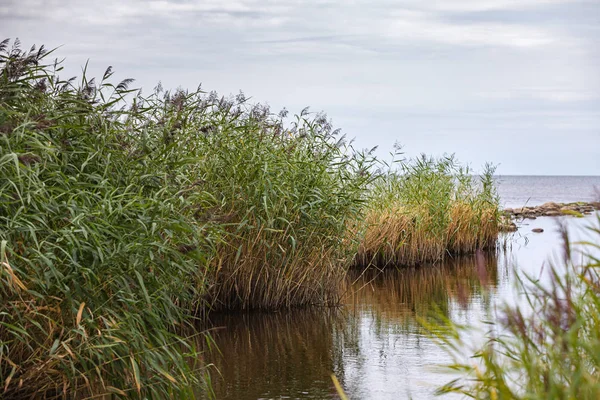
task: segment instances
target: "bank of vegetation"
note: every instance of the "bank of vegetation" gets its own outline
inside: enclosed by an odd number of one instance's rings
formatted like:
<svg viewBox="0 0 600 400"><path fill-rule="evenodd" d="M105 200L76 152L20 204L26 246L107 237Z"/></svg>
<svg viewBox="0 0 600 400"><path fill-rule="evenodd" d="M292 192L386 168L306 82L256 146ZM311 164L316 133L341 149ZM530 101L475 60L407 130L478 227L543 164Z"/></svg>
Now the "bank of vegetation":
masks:
<svg viewBox="0 0 600 400"><path fill-rule="evenodd" d="M494 167L487 165L480 176L473 175L469 168L463 167L452 156L438 159L424 156L416 159L400 162L399 169L388 172L375 181L369 194L369 201L364 210L365 216L360 244L355 261L357 265L411 265L439 261L448 255L468 254L480 250L495 248L499 230L499 200L493 180Z"/></svg>
<svg viewBox="0 0 600 400"><path fill-rule="evenodd" d="M418 160L404 164L405 172L376 172L378 163L370 153L355 151L321 114L301 113L288 121L284 112L274 116L266 106L251 105L242 94L227 99L213 93L157 90L146 96L130 88L131 81L113 82L110 67L100 79L60 79L61 63L49 62L50 54L43 48L26 51L5 39L0 46L0 388L3 398L82 398L107 394L137 398L189 397L202 386L203 365L194 345L195 324L207 311L336 304L345 273L352 265L383 261L406 264L438 259L448 253L461 253L492 246L497 205L488 174L480 186L446 160Z"/></svg>

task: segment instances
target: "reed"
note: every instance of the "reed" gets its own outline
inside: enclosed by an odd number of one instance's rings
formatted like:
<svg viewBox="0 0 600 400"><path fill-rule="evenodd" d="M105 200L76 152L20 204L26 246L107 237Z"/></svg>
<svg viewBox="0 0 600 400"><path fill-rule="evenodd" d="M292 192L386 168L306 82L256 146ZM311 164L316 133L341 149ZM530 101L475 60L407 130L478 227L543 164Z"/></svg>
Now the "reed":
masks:
<svg viewBox="0 0 600 400"><path fill-rule="evenodd" d="M80 398L112 394L136 398L164 398L192 396L195 388L202 387L203 365L189 361L202 359L189 335L195 319L211 310L266 309L338 302L346 270L354 260L411 263L439 259L445 251L464 252L490 245L494 233L493 188L475 190L465 174L453 175L453 160L435 161L424 158L403 165L404 174L373 174L376 161L370 152L354 151L323 114L310 114L307 108L289 121L285 112L276 115L266 106L250 104L244 94L223 98L212 92L165 91L159 86L147 96L129 88L132 79L113 84L111 68L97 81L86 76L86 69L79 81L60 79L61 63L47 63L46 49L21 50L18 40L11 47L7 39L0 44L0 302L0 382L3 398Z"/></svg>
<svg viewBox="0 0 600 400"><path fill-rule="evenodd" d="M542 283L538 277L528 277L518 280L517 289L524 299L516 304L501 306L501 315L489 327L480 345L472 346L473 332L467 327L455 324L448 320L441 326L429 327L435 332L441 344L454 358L455 362L447 367L458 377L438 389L438 394L459 393L475 399L596 399L600 397L600 289L599 260L600 216L589 229L595 239L582 244L584 253L572 250L568 234L563 230L564 246L561 264L553 264L549 272L551 278L549 283ZM464 354L472 354L467 361Z"/></svg>
<svg viewBox="0 0 600 400"><path fill-rule="evenodd" d="M464 254L495 247L499 228L499 202L492 179L494 168L487 164L482 175L477 178L471 174L469 169L459 166L453 157L434 159L423 156L413 160L401 161L399 170L385 173L373 186L364 222L361 228L364 232L354 264L364 266L372 264L383 265L412 265L442 260L447 254Z"/></svg>
<svg viewBox="0 0 600 400"><path fill-rule="evenodd" d="M211 218L227 219L209 269L207 300L212 310L257 308L268 309L313 304L335 304L338 300L338 289L353 254L355 238L351 237L346 227L350 222L360 218L364 202L363 194L372 177L367 173L370 163L368 156L352 152L332 130L324 116L309 117L307 113L297 116L290 129L282 128L282 122L269 120L266 109L259 112L251 109L247 117L223 123L219 135L210 135L198 139L199 145L206 149L204 158L198 167L202 172L202 180L211 183L205 187L215 198ZM252 118L257 114L263 115L258 119Z"/></svg>
<svg viewBox="0 0 600 400"><path fill-rule="evenodd" d="M121 108L123 97L129 94L128 81L110 84L110 67L98 85L84 76L79 83L59 79L60 63L43 64L48 52L43 48L22 51L17 40L12 47L7 39L0 44L0 281L0 378L2 398L79 398L112 394L136 398L168 398L191 393L191 387L202 386L196 365L188 363L198 355L179 333L190 314L181 304L191 303L202 294L198 292L200 252L181 252L182 245L211 249L203 230L182 212L196 202L182 194L181 186L189 182L185 172L190 163L177 160L157 166L156 158L167 158L177 150L131 122L143 116L144 110L134 113Z"/></svg>
<svg viewBox="0 0 600 400"><path fill-rule="evenodd" d="M42 48L25 51L6 40L0 44L0 280L0 383L2 398L81 398L114 394L134 398L190 397L202 384L203 368L193 340L188 340L194 318L211 310L238 308L271 308L334 303L356 241L345 228L362 213L365 187L371 182L369 155L354 152L323 115L303 111L291 124L284 124L284 114L273 115L267 107L249 104L242 93L234 98L218 97L216 93L165 91L159 86L148 97L128 88L132 80L112 84L110 67L98 82L83 75L80 81L60 79L61 63L45 63L48 52Z"/></svg>

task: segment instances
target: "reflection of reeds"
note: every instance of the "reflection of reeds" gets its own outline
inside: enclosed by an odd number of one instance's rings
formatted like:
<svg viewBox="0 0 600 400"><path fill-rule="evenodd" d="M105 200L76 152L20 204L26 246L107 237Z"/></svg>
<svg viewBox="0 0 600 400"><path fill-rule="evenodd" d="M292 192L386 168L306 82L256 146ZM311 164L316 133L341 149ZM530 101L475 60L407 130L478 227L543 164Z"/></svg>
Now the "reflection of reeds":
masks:
<svg viewBox="0 0 600 400"><path fill-rule="evenodd" d="M284 395L293 398L301 396L303 391L309 391L314 396L330 397L334 390L330 377L333 370L332 359L332 332L337 320L337 309L324 308L300 310L278 313L226 314L212 315L211 324L216 327L212 334L218 349L207 354L207 361L213 363L218 372L213 373L213 388L218 399L261 398L279 398Z"/></svg>
<svg viewBox="0 0 600 400"><path fill-rule="evenodd" d="M448 258L440 265L395 269L351 271L344 284L345 293L343 300L345 306L340 309L325 308L296 310L282 313L218 314L210 315L216 349L208 352L206 362L215 364L211 380L217 399L297 397L304 390L316 397L332 398L334 391L329 374L333 371L345 387L353 384L347 381L344 357L360 359L363 352L368 351L361 342L366 339L360 325L366 318L372 321L369 334L384 338L391 332L409 335L420 329L418 318L425 318L441 310L447 315L452 302L469 308L470 301L481 293L483 287L493 288L497 283L496 254L477 253L477 255Z"/></svg>
<svg viewBox="0 0 600 400"><path fill-rule="evenodd" d="M415 268L388 269L380 270L370 269L360 273L356 272L350 273L351 285L347 289L345 303L365 312L387 316L391 322L397 319L414 321L415 316L426 317L435 307L447 312L449 304L452 300L467 308L470 299L482 292L482 288L495 286L497 282L497 256L493 253L480 253L475 256L463 256L446 259L444 263L433 266L423 266Z"/></svg>

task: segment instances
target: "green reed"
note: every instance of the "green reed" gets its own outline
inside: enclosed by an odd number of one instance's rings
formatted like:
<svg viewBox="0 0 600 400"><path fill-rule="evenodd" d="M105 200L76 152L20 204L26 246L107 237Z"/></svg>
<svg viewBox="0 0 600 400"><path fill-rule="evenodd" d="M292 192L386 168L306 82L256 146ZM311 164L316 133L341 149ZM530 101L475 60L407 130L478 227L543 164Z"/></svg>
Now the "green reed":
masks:
<svg viewBox="0 0 600 400"><path fill-rule="evenodd" d="M350 221L358 219L363 207L365 188L373 178L369 172L371 156L352 151L324 116L302 112L290 125L261 105L249 105L243 95L228 99L212 93L156 90L148 96L129 89L131 79L112 84L110 67L98 82L84 75L79 81L60 79L61 63L46 63L48 52L41 48L22 51L17 40L11 47L7 39L0 44L0 292L0 388L3 398L43 397L50 398L80 398L110 394L124 397L151 398L189 397L202 383L203 365L189 335L195 317L215 308L270 308L333 303L357 240L346 232Z"/></svg>
<svg viewBox="0 0 600 400"><path fill-rule="evenodd" d="M290 128L284 128L281 121L267 121L268 109L251 108L246 119L233 119L223 125L218 135L206 135L193 140L206 154L198 167L214 201L199 219L218 222L222 228L222 239L210 264L208 299L212 309L264 308L271 309L284 306L337 303L339 288L357 240L349 235L346 227L361 215L365 188L372 178L367 172L371 162L368 156L353 152L332 132L328 121L321 114L311 119L306 112L297 117ZM228 111L226 118L237 115Z"/></svg>
<svg viewBox="0 0 600 400"><path fill-rule="evenodd" d="M362 265L373 263L384 264L411 265L440 260L447 254L462 254L495 247L498 233L499 215L499 201L493 181L494 168L489 164L485 166L483 174L476 178L469 169L458 164L453 156L435 159L424 155L415 159L399 161L397 169L385 173L374 183L366 212L365 223L362 227L364 234L356 262Z"/></svg>
<svg viewBox="0 0 600 400"><path fill-rule="evenodd" d="M444 251L465 252L488 245L494 236L495 198L490 169L478 186L456 167L453 159L437 160L422 158L402 165L403 174L372 172L377 163L370 152L354 151L323 114L312 114L306 109L289 121L285 111L275 116L267 106L250 104L243 94L224 98L213 92L164 91L160 86L147 96L129 88L131 80L113 83L111 67L98 81L84 74L78 81L61 79L62 63L47 61L50 53L43 48L26 51L6 40L0 43L0 308L0 388L3 397L81 398L111 394L122 397L153 398L190 397L203 383L204 370L195 343L193 322L211 310L287 307L338 302L347 269L356 258L364 260L379 256L383 259L414 263L439 258ZM376 238L374 247L364 250L366 238Z"/></svg>
<svg viewBox="0 0 600 400"><path fill-rule="evenodd" d="M131 122L144 116L149 110L123 110L122 98L129 94L128 81L110 84L110 67L98 84L84 77L79 84L59 79L60 64L43 64L48 53L43 48L26 52L4 40L0 47L0 277L0 377L3 398L43 397L48 398L77 398L108 393L137 398L166 398L189 392L191 386L200 386L199 375L192 372L195 349L178 335L189 313L180 304L192 303L199 298L204 252L184 252L181 248L211 249L209 231L180 211L194 206L199 200L186 194L184 187L192 185L186 173L193 160L183 158L176 146L161 140L158 128ZM156 162L159 157L169 161L162 164Z"/></svg>

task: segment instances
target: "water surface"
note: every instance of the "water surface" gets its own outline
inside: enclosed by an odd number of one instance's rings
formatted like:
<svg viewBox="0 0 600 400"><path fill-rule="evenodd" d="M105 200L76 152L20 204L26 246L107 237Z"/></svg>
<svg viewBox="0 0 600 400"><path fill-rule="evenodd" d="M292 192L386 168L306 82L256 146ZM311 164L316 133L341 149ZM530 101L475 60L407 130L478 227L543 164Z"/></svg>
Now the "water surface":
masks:
<svg viewBox="0 0 600 400"><path fill-rule="evenodd" d="M600 197L600 176L496 176L495 179L502 202L502 207L518 207L539 205L549 201L558 202L595 201Z"/></svg>

